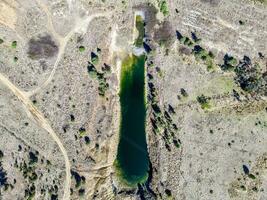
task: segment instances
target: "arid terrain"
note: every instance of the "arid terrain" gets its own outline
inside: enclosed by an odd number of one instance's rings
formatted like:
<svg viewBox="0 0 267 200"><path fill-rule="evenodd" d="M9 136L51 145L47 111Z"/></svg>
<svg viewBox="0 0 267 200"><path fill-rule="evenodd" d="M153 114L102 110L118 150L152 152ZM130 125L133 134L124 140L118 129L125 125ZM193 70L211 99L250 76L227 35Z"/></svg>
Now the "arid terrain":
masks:
<svg viewBox="0 0 267 200"><path fill-rule="evenodd" d="M267 200L267 0L261 0L71 0L0 0L0 200L74 200L78 199L91 200L144 200L168 199L180 200ZM120 103L120 75L122 62L133 50L134 42L140 32L135 26L136 13L144 14L145 26L143 45L146 58L145 64L146 132L146 139L149 162L148 180L133 187L123 182L115 165L120 135L121 112Z"/></svg>

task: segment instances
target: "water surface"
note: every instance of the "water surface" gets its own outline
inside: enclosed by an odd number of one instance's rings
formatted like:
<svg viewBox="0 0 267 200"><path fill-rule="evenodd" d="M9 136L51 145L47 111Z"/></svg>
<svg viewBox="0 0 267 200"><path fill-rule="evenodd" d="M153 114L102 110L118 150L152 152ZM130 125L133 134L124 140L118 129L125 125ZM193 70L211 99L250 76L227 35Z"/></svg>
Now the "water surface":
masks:
<svg viewBox="0 0 267 200"><path fill-rule="evenodd" d="M146 120L146 115L145 82L145 64L146 56L144 53L140 55L129 54L128 57L123 60L121 68L120 95L121 116L120 127L120 138L116 163L119 175L123 182L134 187L137 183L142 183L147 180L149 167L149 161L147 149L145 128ZM136 47L141 48L142 42L144 35L144 23L141 16L136 16L136 27L140 34L139 35L135 43Z"/></svg>

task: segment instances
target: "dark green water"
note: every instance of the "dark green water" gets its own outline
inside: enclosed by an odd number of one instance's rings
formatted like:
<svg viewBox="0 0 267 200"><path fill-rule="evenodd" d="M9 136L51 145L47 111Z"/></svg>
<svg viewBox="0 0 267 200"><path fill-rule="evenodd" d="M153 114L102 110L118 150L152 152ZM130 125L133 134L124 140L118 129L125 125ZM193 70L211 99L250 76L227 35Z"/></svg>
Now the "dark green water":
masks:
<svg viewBox="0 0 267 200"><path fill-rule="evenodd" d="M122 63L121 71L120 92L121 117L120 128L120 138L116 163L117 171L122 181L130 186L135 186L139 183L143 183L148 179L149 161L147 149L145 128L146 120L145 80L145 61L146 57L144 54L139 56L129 55ZM139 36L137 40L140 40Z"/></svg>
<svg viewBox="0 0 267 200"><path fill-rule="evenodd" d="M124 182L130 185L135 185L142 182L146 181L148 175L149 163L147 149L145 129L146 111L145 102L144 79L144 71L145 55L140 56L138 57L133 55L133 56L127 58L123 63L121 71L120 97L121 111L120 138L118 149L117 160L117 165L120 175Z"/></svg>

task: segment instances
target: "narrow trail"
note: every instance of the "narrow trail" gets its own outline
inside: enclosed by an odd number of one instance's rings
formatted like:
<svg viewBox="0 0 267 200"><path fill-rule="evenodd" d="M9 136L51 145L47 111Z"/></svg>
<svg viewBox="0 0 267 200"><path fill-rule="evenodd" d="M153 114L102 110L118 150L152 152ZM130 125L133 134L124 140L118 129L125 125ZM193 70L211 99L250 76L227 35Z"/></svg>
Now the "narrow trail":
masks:
<svg viewBox="0 0 267 200"><path fill-rule="evenodd" d="M57 144L61 151L63 155L65 163L65 168L66 178L65 182L63 199L65 200L70 199L70 189L71 181L70 166L70 162L68 157L67 152L59 138L42 114L33 104L29 98L25 95L25 93L20 90L14 85L6 78L0 73L0 82L10 89L15 95L24 105L27 110L31 115L32 118L37 122L39 126L46 130Z"/></svg>
<svg viewBox="0 0 267 200"><path fill-rule="evenodd" d="M63 56L65 52L65 50L67 43L73 34L82 30L83 31L85 31L81 29L85 29L86 31L89 24L94 18L101 17L106 17L111 14L109 13L111 12L108 12L104 13L98 13L90 15L83 19L76 19L76 24L74 28L64 37L61 36L56 33L57 34L53 34L54 36L58 41L59 43L59 50L57 58L55 62L52 70L48 78L46 81L36 88L32 90L25 93L27 97L28 96L29 97L37 93L48 85L52 80L55 74L57 67ZM49 26L51 30L51 22ZM52 31L52 33L56 32L54 31Z"/></svg>
<svg viewBox="0 0 267 200"><path fill-rule="evenodd" d="M52 138L57 144L64 158L65 166L66 179L64 185L64 189L63 200L70 200L71 175L70 171L71 167L70 162L68 157L67 152L61 141L41 112L34 106L30 99L30 97L46 87L52 80L56 72L57 67L63 56L65 52L66 47L69 40L75 33L80 32L84 33L86 32L90 22L95 18L100 17L105 17L109 19L112 12L98 13L93 14L82 18L78 17L74 17L75 24L69 33L65 36L60 35L55 29L53 24L51 12L50 12L48 6L40 0L36 0L36 2L43 11L47 16L47 27L49 31L57 41L59 46L59 51L55 62L52 70L48 78L39 86L31 91L26 92L19 89L3 75L0 72L0 82L12 91L17 98L24 104L26 111L32 119L36 121L38 125L48 132ZM70 10L72 6L73 0L68 0ZM12 30L17 33L15 29Z"/></svg>

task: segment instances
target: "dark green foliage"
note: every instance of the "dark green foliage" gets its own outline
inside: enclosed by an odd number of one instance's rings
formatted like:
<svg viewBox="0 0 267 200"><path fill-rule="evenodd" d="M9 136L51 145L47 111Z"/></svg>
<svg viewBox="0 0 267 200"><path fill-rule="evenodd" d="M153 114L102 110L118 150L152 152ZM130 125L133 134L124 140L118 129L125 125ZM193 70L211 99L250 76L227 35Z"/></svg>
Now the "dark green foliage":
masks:
<svg viewBox="0 0 267 200"><path fill-rule="evenodd" d="M192 32L191 34L192 40L188 37L184 36L178 31L176 31L176 34L177 38L180 42L182 44L188 46L185 48L180 48L180 52L187 55L190 54L190 48L196 59L201 59L206 65L208 70L210 70L214 68L214 54L210 51L208 51L203 48L199 45L196 45L197 42L198 44L201 40L201 39L197 37L195 33Z"/></svg>
<svg viewBox="0 0 267 200"><path fill-rule="evenodd" d="M38 158L33 152L29 152L29 164L32 165L38 162Z"/></svg>
<svg viewBox="0 0 267 200"><path fill-rule="evenodd" d="M186 37L182 37L180 40L181 43L187 46L192 47L193 47L194 43L193 42L190 38Z"/></svg>
<svg viewBox="0 0 267 200"><path fill-rule="evenodd" d="M4 40L0 38L0 43L1 45L4 41Z"/></svg>
<svg viewBox="0 0 267 200"><path fill-rule="evenodd" d="M2 164L0 161L0 188L7 185L7 179L6 175L7 175L2 166Z"/></svg>
<svg viewBox="0 0 267 200"><path fill-rule="evenodd" d="M15 63L16 62L18 61L18 57L14 57L13 59Z"/></svg>
<svg viewBox="0 0 267 200"><path fill-rule="evenodd" d="M245 165L243 165L243 170L245 174L249 174L249 168Z"/></svg>
<svg viewBox="0 0 267 200"><path fill-rule="evenodd" d="M87 145L90 144L90 138L87 136L84 137L85 142Z"/></svg>
<svg viewBox="0 0 267 200"><path fill-rule="evenodd" d="M248 177L252 179L256 179L256 176L252 174L249 174Z"/></svg>
<svg viewBox="0 0 267 200"><path fill-rule="evenodd" d="M261 85L263 81L261 73L258 65L252 65L250 60L249 58L245 56L244 58L240 63L235 69L236 77L236 79L242 89L248 92L255 92L259 91Z"/></svg>
<svg viewBox="0 0 267 200"><path fill-rule="evenodd" d="M188 94L184 88L180 88L182 89L180 91L182 96L187 97L188 97Z"/></svg>
<svg viewBox="0 0 267 200"><path fill-rule="evenodd" d="M0 159L2 159L4 155L4 154L0 149Z"/></svg>
<svg viewBox="0 0 267 200"><path fill-rule="evenodd" d="M240 20L239 19L239 24L242 25L246 24L243 22L245 21Z"/></svg>
<svg viewBox="0 0 267 200"><path fill-rule="evenodd" d="M178 148L180 147L180 142L177 141L179 140L174 139L173 141L174 145Z"/></svg>
<svg viewBox="0 0 267 200"><path fill-rule="evenodd" d="M206 109L210 108L209 101L210 98L207 97L202 94L202 95L197 97L198 104L199 102L200 104L202 109Z"/></svg>
<svg viewBox="0 0 267 200"><path fill-rule="evenodd" d="M100 96L104 96L106 91L107 91L107 90L109 86L107 82L106 83L106 78L105 78L103 73L99 73L97 74L97 78L99 82L99 84L98 91Z"/></svg>
<svg viewBox="0 0 267 200"><path fill-rule="evenodd" d="M240 188L244 191L246 191L246 187L243 185L241 185Z"/></svg>
<svg viewBox="0 0 267 200"><path fill-rule="evenodd" d="M180 40L184 37L183 36L177 29L176 31L176 36L179 41L182 41Z"/></svg>
<svg viewBox="0 0 267 200"><path fill-rule="evenodd" d="M98 72L93 64L89 62L87 67L89 75L92 78L97 78L99 84L98 91L100 96L105 96L105 92L106 92L109 86L109 84L107 82L105 76L104 78L104 73L102 73ZM104 69L108 71L109 69L110 71L110 67L106 64L104 64Z"/></svg>
<svg viewBox="0 0 267 200"><path fill-rule="evenodd" d="M75 120L75 116L72 114L70 114L70 119L73 123Z"/></svg>
<svg viewBox="0 0 267 200"><path fill-rule="evenodd" d="M90 77L92 78L96 78L97 76L97 71L94 65L90 62L88 62L87 70L89 74Z"/></svg>
<svg viewBox="0 0 267 200"><path fill-rule="evenodd" d="M26 199L27 197L27 200L32 200L34 198L36 191L35 185L34 184L30 186L25 190L25 194L24 195Z"/></svg>
<svg viewBox="0 0 267 200"><path fill-rule="evenodd" d="M202 40L196 36L196 33L192 32L191 33L191 37L195 43L198 43Z"/></svg>
<svg viewBox="0 0 267 200"><path fill-rule="evenodd" d="M162 12L164 16L167 16L169 13L167 2L164 0L160 0L159 3L160 12Z"/></svg>
<svg viewBox="0 0 267 200"><path fill-rule="evenodd" d="M17 41L13 41L11 45L12 48L16 48L17 46Z"/></svg>
<svg viewBox="0 0 267 200"><path fill-rule="evenodd" d="M214 55L211 51L206 51L205 49L198 45L195 45L193 51L194 54L197 59L199 59L203 60L206 65L207 65L207 69L209 70L213 68L214 68L214 63L213 63L214 61L213 60L215 56Z"/></svg>
<svg viewBox="0 0 267 200"><path fill-rule="evenodd" d="M79 132L80 136L84 136L86 133L86 129L84 127L80 127L82 128L79 128Z"/></svg>
<svg viewBox="0 0 267 200"><path fill-rule="evenodd" d="M80 52L84 52L85 51L85 47L83 46L79 46L79 50Z"/></svg>
<svg viewBox="0 0 267 200"><path fill-rule="evenodd" d="M195 33L192 33L192 40L188 37L184 36L178 31L176 31L176 34L177 38L180 42L180 43L189 47L193 47L195 42L199 42L200 40L200 39L196 37Z"/></svg>
<svg viewBox="0 0 267 200"><path fill-rule="evenodd" d="M193 52L196 57L202 59L203 60L207 60L208 56L208 52L200 46L199 45L195 45L197 46L194 46Z"/></svg>
<svg viewBox="0 0 267 200"><path fill-rule="evenodd" d="M165 192L167 196L172 196L171 190L167 189L165 189Z"/></svg>
<svg viewBox="0 0 267 200"><path fill-rule="evenodd" d="M29 176L29 180L32 181L36 181L38 177L36 173L34 172L32 172Z"/></svg>
<svg viewBox="0 0 267 200"><path fill-rule="evenodd" d="M98 55L93 52L91 52L91 61L93 65L97 65L99 61L99 59Z"/></svg>
<svg viewBox="0 0 267 200"><path fill-rule="evenodd" d="M83 184L85 183L85 177L84 176L80 176L80 174L79 173L72 170L71 171L72 178L73 176L76 182L75 187L78 188Z"/></svg>
<svg viewBox="0 0 267 200"><path fill-rule="evenodd" d="M147 44L149 43L143 42L143 46L147 54L149 54L152 50L150 46Z"/></svg>
<svg viewBox="0 0 267 200"><path fill-rule="evenodd" d="M79 188L78 194L79 192L79 196L84 196L85 192L85 189L81 188L80 190Z"/></svg>
<svg viewBox="0 0 267 200"><path fill-rule="evenodd" d="M51 200L58 200L58 195L54 194L51 194Z"/></svg>
<svg viewBox="0 0 267 200"><path fill-rule="evenodd" d="M172 116L170 115L175 113L175 112L174 108L170 105L167 106L167 110L163 111L161 109L158 104L157 90L153 83L152 82L148 82L149 90L148 99L151 104L153 118L150 118L150 121L153 128L152 130L154 134L161 134L163 139L165 143L165 146L168 151L171 151L171 148L172 142L175 147L180 147L180 141L174 138L178 129L177 125L173 123Z"/></svg>
<svg viewBox="0 0 267 200"><path fill-rule="evenodd" d="M110 73L111 71L111 66L107 65L109 64L104 63L104 67L103 65L102 70L103 72L107 72Z"/></svg>
<svg viewBox="0 0 267 200"><path fill-rule="evenodd" d="M221 67L221 69L225 71L229 71L234 70L238 63L236 59L234 57L230 56L227 54L224 56L224 63Z"/></svg>

